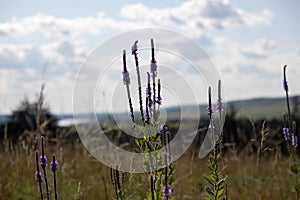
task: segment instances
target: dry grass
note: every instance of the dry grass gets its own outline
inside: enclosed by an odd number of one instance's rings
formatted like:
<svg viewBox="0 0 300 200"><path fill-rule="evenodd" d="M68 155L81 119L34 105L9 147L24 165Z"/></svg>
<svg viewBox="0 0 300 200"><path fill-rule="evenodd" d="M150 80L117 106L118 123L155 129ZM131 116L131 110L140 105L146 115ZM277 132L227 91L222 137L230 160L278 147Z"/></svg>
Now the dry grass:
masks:
<svg viewBox="0 0 300 200"><path fill-rule="evenodd" d="M296 199L296 194L289 181L289 159L284 157L276 159L272 156L267 157L262 157L257 167L255 156L251 157L234 157L227 155L224 160L228 165L226 172L229 176L227 183L228 193L229 199ZM59 199L67 200L82 199L113 199L113 189L110 183L109 168L103 165L90 156L82 146L79 144L74 147L69 146L59 147L46 147L46 154L49 159L52 153L56 153L59 164L59 168L57 172L58 180L58 191ZM15 199L39 199L38 186L34 179L35 168L34 151L25 151L23 145L19 145L12 151L1 151L0 156L0 199L6 200ZM205 182L202 175L208 174L207 163L206 159L199 160L194 154L189 151L175 163L176 173L174 193L175 199L203 199L206 195L204 191ZM136 174L132 175L128 174L126 178L127 199L144 199L148 186L148 177ZM51 197L53 198L52 174L49 169L48 176L50 187Z"/></svg>

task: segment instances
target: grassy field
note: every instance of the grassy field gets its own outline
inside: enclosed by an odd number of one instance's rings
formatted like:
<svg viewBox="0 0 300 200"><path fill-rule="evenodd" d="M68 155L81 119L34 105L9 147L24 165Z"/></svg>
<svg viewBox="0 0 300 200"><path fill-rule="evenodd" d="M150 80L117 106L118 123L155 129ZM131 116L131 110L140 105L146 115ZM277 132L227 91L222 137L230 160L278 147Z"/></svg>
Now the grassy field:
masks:
<svg viewBox="0 0 300 200"><path fill-rule="evenodd" d="M262 157L258 164L256 156L237 156L233 153L229 151L223 158L222 163L229 165L223 174L229 175L226 184L228 199L296 199L296 194L289 180L290 173L289 166L289 159L280 155L279 153ZM90 156L81 144L77 144L74 146L54 146L46 148L46 154L49 159L52 153L56 153L59 166L57 173L58 183L58 195L59 199L69 200L80 199L114 199L114 193L110 182L109 167L105 166ZM14 150L5 151L1 149L0 158L0 200L40 199L38 185L35 181L34 177L35 169L35 162L34 151L24 145L19 144ZM206 195L204 188L207 183L203 180L203 175L208 175L207 158L201 159L197 159L197 154L190 149L180 159L175 162L176 175L173 196L177 199L204 199ZM144 199L149 186L148 177L142 174L126 174L125 179L125 185L127 193L124 199ZM51 199L54 199L52 181L52 175L49 169L48 176L50 187Z"/></svg>

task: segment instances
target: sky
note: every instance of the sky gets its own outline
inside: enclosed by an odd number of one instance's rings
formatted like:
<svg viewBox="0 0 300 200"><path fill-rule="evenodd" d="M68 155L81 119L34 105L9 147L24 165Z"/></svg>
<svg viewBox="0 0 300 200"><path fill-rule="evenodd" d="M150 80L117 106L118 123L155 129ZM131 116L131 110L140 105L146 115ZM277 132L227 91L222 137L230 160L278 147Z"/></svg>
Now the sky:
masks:
<svg viewBox="0 0 300 200"><path fill-rule="evenodd" d="M201 46L210 57L219 73L224 86L226 101L262 97L279 97L284 95L282 87L282 67L287 64L288 82L291 95L300 94L300 69L300 39L299 35L300 29L300 2L296 0L184 0L138 1L134 0L126 1L117 0L113 1L100 1L95 0L81 1L77 0L69 1L48 0L42 1L34 0L20 1L14 0L8 1L0 0L1 4L0 13L0 114L9 114L19 105L20 101L26 97L33 100L39 92L42 82L46 84L45 91L46 101L53 113L72 113L73 92L77 75L82 65L93 51L114 36L134 30L144 28L157 28L175 31L186 36ZM108 78L106 87L108 91L101 91L104 97L105 92L109 93L109 83L122 80L121 74ZM187 77L192 76L192 72L187 70L183 76ZM183 46L183 51L189 51L189 46Z"/></svg>

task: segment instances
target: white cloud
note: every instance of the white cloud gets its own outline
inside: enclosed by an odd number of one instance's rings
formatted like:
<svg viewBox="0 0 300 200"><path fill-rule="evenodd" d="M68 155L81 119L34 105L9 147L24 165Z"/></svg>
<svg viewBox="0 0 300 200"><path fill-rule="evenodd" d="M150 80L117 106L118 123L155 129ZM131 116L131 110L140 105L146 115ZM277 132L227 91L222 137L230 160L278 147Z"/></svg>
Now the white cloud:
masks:
<svg viewBox="0 0 300 200"><path fill-rule="evenodd" d="M167 27L182 31L191 32L197 37L205 29L219 29L235 27L251 27L259 25L265 25L270 24L271 11L264 10L260 13L251 13L236 7L227 1L223 0L209 1L211 0L201 1L190 0L185 2L178 6L169 8L158 8L148 7L140 3L136 4L126 5L121 8L120 13L123 18L119 19L107 16L103 11L94 16L77 17L72 19L56 17L45 13L38 13L35 15L23 18L14 18L9 21L4 23L0 23L0 36L9 36L16 37L38 32L47 37L60 36L77 36L81 34L98 34L107 28L112 29L125 30L150 26Z"/></svg>
<svg viewBox="0 0 300 200"><path fill-rule="evenodd" d="M145 6L141 3L124 6L121 11L121 15L126 18L137 21L144 21L156 25L161 25L169 27L178 27L182 30L199 31L203 29L219 29L231 27L251 27L259 25L265 25L270 24L270 11L266 10L262 11L262 13L250 13L234 6L228 1L223 0L209 1L195 1L194 0L183 2L180 6L168 8L153 8Z"/></svg>
<svg viewBox="0 0 300 200"><path fill-rule="evenodd" d="M254 45L249 46L245 47L245 46L240 48L240 52L246 57L251 58L264 58L268 56L271 51L275 49L277 46L276 42L275 41L263 38L264 39L260 39L255 42Z"/></svg>

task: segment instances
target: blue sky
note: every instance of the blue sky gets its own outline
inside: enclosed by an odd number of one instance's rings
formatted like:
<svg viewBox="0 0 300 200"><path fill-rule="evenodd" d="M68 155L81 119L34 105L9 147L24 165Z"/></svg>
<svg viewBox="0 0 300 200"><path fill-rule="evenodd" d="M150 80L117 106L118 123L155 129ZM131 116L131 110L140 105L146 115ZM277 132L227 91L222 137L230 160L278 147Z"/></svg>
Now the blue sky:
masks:
<svg viewBox="0 0 300 200"><path fill-rule="evenodd" d="M10 113L24 96L34 99L44 79L46 86L46 100L54 113L72 113L72 95L74 83L78 70L89 54L102 43L115 35L139 28L164 28L184 34L202 45L214 62L224 83L226 94L226 100L232 100L256 97L267 97L282 96L282 68L284 64L288 64L288 75L291 94L300 94L300 71L298 67L300 63L300 33L299 12L300 4L299 0L255 0L251 1L247 0L205 0L197 1L193 0L179 1L172 0L152 1L111 1L74 1L40 1L36 0L20 1L14 0L10 1L1 1L0 16L0 107L1 113Z"/></svg>

